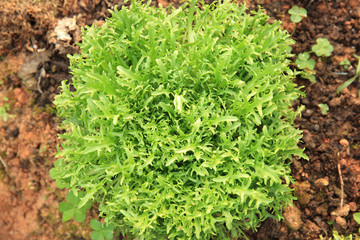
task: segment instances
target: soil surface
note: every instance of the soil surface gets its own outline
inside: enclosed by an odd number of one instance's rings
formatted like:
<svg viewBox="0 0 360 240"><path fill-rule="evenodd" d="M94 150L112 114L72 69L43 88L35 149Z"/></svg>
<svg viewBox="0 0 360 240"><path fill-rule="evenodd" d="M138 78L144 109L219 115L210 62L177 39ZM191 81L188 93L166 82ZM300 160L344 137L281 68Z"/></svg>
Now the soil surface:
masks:
<svg viewBox="0 0 360 240"><path fill-rule="evenodd" d="M60 120L56 116L52 102L62 80L71 78L68 68L69 62L65 56L79 51L75 43L81 41L81 27L95 23L99 25L111 14L106 10L116 5L121 7L125 4L119 0L6 0L0 2L0 106L7 111L7 119L0 118L0 238L17 240L30 239L90 239L89 219L96 216L96 212L93 208L88 213L88 220L81 224L71 221L63 224L57 206L64 198L66 191L57 189L54 181L50 179L48 172L56 158ZM270 21L281 20L283 28L289 31L297 43L291 47L294 54L310 51L317 38L327 38L335 48L330 57L320 58L312 53L310 57L316 61L315 71L316 83L311 83L299 76L296 80L306 93L306 98L295 100L294 107L306 106L301 116L295 122L303 132L303 141L300 145L309 157L309 161L302 159L293 159L292 168L292 176L296 180L292 186L294 193L298 200L291 206L284 208L284 220L280 222L268 219L259 228L257 232L247 232L248 237L253 240L280 239L330 239L333 229L344 235L357 232L360 226L353 220L353 214L360 211L360 101L359 94L360 84L357 80L338 94L337 89L341 84L355 75L358 61L354 54L360 55L360 0L246 0L249 9L257 9L259 5L271 16ZM308 16L295 26L290 20L289 9L295 5L307 9ZM170 5L179 6L179 1L153 0L154 5ZM318 104L327 104L329 108L327 112L322 112ZM351 62L347 68L339 63L346 58Z"/></svg>

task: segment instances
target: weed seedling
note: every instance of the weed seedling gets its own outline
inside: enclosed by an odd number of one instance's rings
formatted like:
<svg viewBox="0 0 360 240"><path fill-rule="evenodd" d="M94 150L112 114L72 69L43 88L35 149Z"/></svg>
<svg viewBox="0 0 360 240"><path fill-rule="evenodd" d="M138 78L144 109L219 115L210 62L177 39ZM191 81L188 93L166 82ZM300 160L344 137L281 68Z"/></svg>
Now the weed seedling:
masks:
<svg viewBox="0 0 360 240"><path fill-rule="evenodd" d="M307 10L303 8L299 8L298 6L294 6L287 12L291 15L290 17L291 21L295 23L295 26L293 31L291 34L292 36L295 31L297 26L297 25L303 18L307 17Z"/></svg>
<svg viewBox="0 0 360 240"><path fill-rule="evenodd" d="M8 120L8 116L5 108L6 107L0 106L0 116L3 120L4 121L6 122Z"/></svg>
<svg viewBox="0 0 360 240"><path fill-rule="evenodd" d="M305 79L307 79L312 83L316 82L315 73L315 71L313 70L316 64L315 60L311 59L310 58L310 54L308 53L309 52L299 53L298 57L295 62L298 68L304 70L301 74L301 78L302 77Z"/></svg>
<svg viewBox="0 0 360 240"><path fill-rule="evenodd" d="M320 104L318 105L320 109L322 114L325 115L326 115L327 111L328 113L329 108L327 104Z"/></svg>
<svg viewBox="0 0 360 240"><path fill-rule="evenodd" d="M339 64L340 66L344 66L342 67L346 70L348 70L349 67L351 63L350 62L347 58L343 59Z"/></svg>
<svg viewBox="0 0 360 240"><path fill-rule="evenodd" d="M9 99L6 95L5 97L4 95L3 100L5 102L3 106L0 106L0 118L2 118L2 120L6 122L8 119L12 117L12 115L9 115L8 112L10 111L10 107L9 102L8 104Z"/></svg>
<svg viewBox="0 0 360 240"><path fill-rule="evenodd" d="M294 6L288 11L291 16L290 18L292 22L297 23L299 23L303 18L307 17L307 10L303 8L299 8L298 6Z"/></svg>
<svg viewBox="0 0 360 240"><path fill-rule="evenodd" d="M81 200L85 195L85 192L79 191L76 196L73 191L69 191L67 195L66 196L66 202L64 201L59 204L59 211L63 214L62 217L62 221L65 222L69 221L70 219L74 218L74 220L80 223L84 221L86 218L86 210L90 208L92 204L89 200L82 208L78 206Z"/></svg>
<svg viewBox="0 0 360 240"><path fill-rule="evenodd" d="M354 55L358 60L358 64L356 70L355 76L349 79L342 84L341 84L337 90L337 94L338 93L351 84L358 78L359 78L360 72L360 66L359 61L360 57L358 55ZM360 95L360 89L359 91L359 97Z"/></svg>
<svg viewBox="0 0 360 240"><path fill-rule="evenodd" d="M299 53L298 57L295 62L298 68L301 69L306 69L313 70L315 66L316 62L314 61L316 60L310 59L310 54L308 53L309 52Z"/></svg>
<svg viewBox="0 0 360 240"><path fill-rule="evenodd" d="M316 40L316 44L312 47L312 51L319 57L324 57L322 56L328 57L330 56L334 49L334 48L330 43L328 39L324 38L319 38Z"/></svg>
<svg viewBox="0 0 360 240"><path fill-rule="evenodd" d="M114 228L115 228L113 224L110 224L102 223L95 219L93 219L90 221L90 225L93 230L94 230L91 234L91 239L94 240L104 240L104 239L108 240L112 240L113 238L113 234Z"/></svg>
<svg viewBox="0 0 360 240"><path fill-rule="evenodd" d="M299 53L298 57L295 62L298 68L304 70L301 74L302 77L306 79L310 80L311 83L316 82L315 73L314 68L316 64L315 60L311 59L310 58L310 54L309 52ZM319 57L329 57L334 49L333 47L327 39L323 38L319 38L318 40L317 38L317 42L312 48L312 52L316 54L318 58Z"/></svg>

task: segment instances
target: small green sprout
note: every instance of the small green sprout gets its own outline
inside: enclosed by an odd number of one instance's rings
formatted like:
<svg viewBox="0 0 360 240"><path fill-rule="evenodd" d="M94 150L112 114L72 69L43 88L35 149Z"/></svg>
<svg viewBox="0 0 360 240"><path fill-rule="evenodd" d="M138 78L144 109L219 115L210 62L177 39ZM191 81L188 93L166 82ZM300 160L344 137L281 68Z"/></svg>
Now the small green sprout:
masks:
<svg viewBox="0 0 360 240"><path fill-rule="evenodd" d="M308 53L309 52L299 53L298 57L295 62L298 68L304 70L301 74L301 77L305 79L307 79L312 83L316 82L315 73L315 71L313 70L316 64L315 60L311 59L310 58L310 54Z"/></svg>
<svg viewBox="0 0 360 240"><path fill-rule="evenodd" d="M5 107L1 106L0 109L0 116L3 120L4 121L6 122L8 119L8 117Z"/></svg>
<svg viewBox="0 0 360 240"><path fill-rule="evenodd" d="M44 152L46 152L47 148L46 144L44 147L43 145L43 147L39 149L38 153L40 154Z"/></svg>
<svg viewBox="0 0 360 240"><path fill-rule="evenodd" d="M329 108L327 104L320 104L318 105L320 109L322 114L324 115L328 112Z"/></svg>
<svg viewBox="0 0 360 240"><path fill-rule="evenodd" d="M293 6L288 12L291 16L290 18L292 22L297 23L299 23L302 19L303 18L307 17L307 10L303 8L299 8L298 6Z"/></svg>
<svg viewBox="0 0 360 240"><path fill-rule="evenodd" d="M341 84L337 90L337 94L338 93L351 84L358 78L359 78L360 72L360 67L359 61L357 66L356 70L356 72L355 76L349 79L342 84ZM359 56L355 54L354 56L358 59L358 61L360 60L360 57ZM360 95L360 89L359 91L359 97Z"/></svg>
<svg viewBox="0 0 360 240"><path fill-rule="evenodd" d="M6 122L10 117L11 119L12 115L9 115L8 112L10 111L10 107L9 103L6 102L10 100L9 99L7 96L4 96L3 99L6 103L5 102L3 106L0 106L0 118L1 118Z"/></svg>
<svg viewBox="0 0 360 240"><path fill-rule="evenodd" d="M73 218L74 218L74 220L80 223L84 221L86 218L86 210L90 208L92 204L89 200L83 207L79 208L78 206L79 202L80 204L81 198L85 196L85 192L81 191L78 192L76 197L73 191L69 191L67 195L66 196L66 200L67 202L64 201L59 204L59 211L63 213L62 220L64 222L66 222Z"/></svg>
<svg viewBox="0 0 360 240"><path fill-rule="evenodd" d="M319 57L323 56L328 57L330 56L334 49L334 48L330 43L328 39L324 38L319 38L315 41L318 42L312 47L312 51Z"/></svg>
<svg viewBox="0 0 360 240"><path fill-rule="evenodd" d="M310 59L310 54L308 53L309 52L299 53L298 57L295 62L298 68L301 69L306 69L313 70L315 66L316 62L314 61L316 60Z"/></svg>
<svg viewBox="0 0 360 240"><path fill-rule="evenodd" d="M351 63L350 62L347 58L343 59L339 64L339 65L344 67L345 70L349 70L348 69Z"/></svg>
<svg viewBox="0 0 360 240"><path fill-rule="evenodd" d="M63 176L63 170L62 170L66 165L65 161L62 159L58 159L58 160L54 162L54 168L52 168L49 172L49 174L52 179L56 179L55 182L56 182L56 186L60 189L67 188L69 188L69 184L64 180L59 178Z"/></svg>
<svg viewBox="0 0 360 240"><path fill-rule="evenodd" d="M102 223L95 219L93 219L90 221L90 225L93 230L94 230L91 234L91 239L94 240L104 240L104 239L108 240L112 240L113 238L113 234L114 228L115 228L113 224L108 224Z"/></svg>
<svg viewBox="0 0 360 240"><path fill-rule="evenodd" d="M301 73L301 77L305 79L308 79L311 83L315 83L316 82L316 78L314 74L316 73L316 72L312 70L304 69L305 70Z"/></svg>

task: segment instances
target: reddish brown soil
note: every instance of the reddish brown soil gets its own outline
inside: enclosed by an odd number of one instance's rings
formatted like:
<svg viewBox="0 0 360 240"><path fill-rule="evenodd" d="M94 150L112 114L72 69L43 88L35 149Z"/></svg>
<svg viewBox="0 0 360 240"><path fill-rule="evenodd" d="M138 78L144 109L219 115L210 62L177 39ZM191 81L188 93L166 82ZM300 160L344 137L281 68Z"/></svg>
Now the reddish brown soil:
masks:
<svg viewBox="0 0 360 240"><path fill-rule="evenodd" d="M116 4L121 6L123 2L114 0L34 0L23 1L8 0L0 2L0 22L0 54L7 54L0 63L0 106L9 103L11 118L0 123L0 239L89 239L88 221L79 225L74 222L62 223L60 214L57 210L58 203L64 199L65 191L57 189L47 173L55 160L59 119L55 117L52 101L62 79L70 79L66 54L79 51L73 43L80 40L79 31L80 27L96 22L100 24L109 14L106 9ZM318 58L312 53L312 58L316 60L316 83L312 84L308 81L299 77L296 81L306 92L306 98L297 100L294 104L295 108L301 105L305 106L302 116L297 119L296 124L304 131L303 142L299 145L304 148L310 160L294 159L292 166L292 174L296 181L293 187L298 200L285 211L286 220L278 223L270 219L264 222L256 233L248 232L249 239L273 239L320 239L320 234L327 240L331 235L332 228L343 234L356 233L360 227L353 219L353 213L360 211L360 102L359 94L360 84L357 80L349 87L339 94L335 93L339 85L355 75L355 70L358 63L354 55L360 53L360 1L356 0L247 0L248 6L254 10L258 4L263 7L273 20L277 19L282 20L285 29L292 33L295 26L287 12L292 6L297 5L307 9L308 17L298 24L293 36L297 43L292 47L295 54L311 50L318 37L328 38L335 49L329 58ZM45 72L32 90L28 83L19 78L19 71L33 53L40 49L49 50L48 59L39 62L34 74L37 78L41 68ZM59 20L68 17L75 19L76 26L68 30L70 40L61 41L57 39L54 30ZM171 3L178 7L179 1L158 0L155 4L166 6ZM352 65L346 70L338 64L347 57ZM319 107L320 103L329 105L329 112L322 114ZM95 215L95 210L91 210L89 215ZM7 101L2 98L9 97Z"/></svg>

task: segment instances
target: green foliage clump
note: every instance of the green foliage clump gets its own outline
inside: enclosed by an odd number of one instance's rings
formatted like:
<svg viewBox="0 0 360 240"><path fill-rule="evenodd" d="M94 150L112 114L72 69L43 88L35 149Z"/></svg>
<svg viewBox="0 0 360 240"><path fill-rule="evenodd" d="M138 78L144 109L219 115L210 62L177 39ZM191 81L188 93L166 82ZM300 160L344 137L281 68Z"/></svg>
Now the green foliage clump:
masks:
<svg viewBox="0 0 360 240"><path fill-rule="evenodd" d="M227 2L196 7L196 0L177 9L172 9L170 15L164 10L133 2L129 9L113 10L112 15L102 27L88 27L84 33L81 48L81 54L70 56L73 79L72 83L62 82L62 93L56 97L55 103L64 129L62 149L59 153L60 158L50 173L60 186L85 193L78 205L79 210L90 201L99 203L100 216L118 231L136 239L226 239L241 235L244 230L253 229L262 221L270 217L280 220L283 206L294 199L288 186L292 182L289 165L293 155L305 156L297 146L302 132L294 128L293 122L298 112L291 110L291 102L302 94L292 81L294 74L289 67L291 53L286 51L293 42L286 31L282 30L279 22L267 24L268 18L263 11L246 14L246 7ZM94 226L100 232L100 226Z"/></svg>

